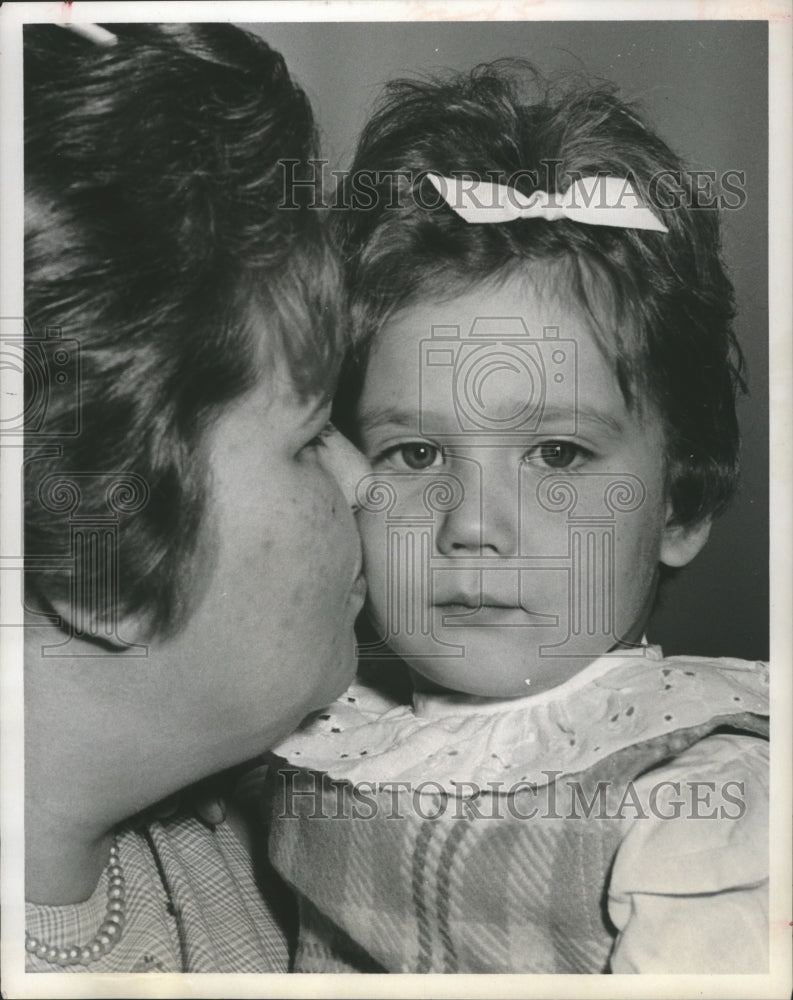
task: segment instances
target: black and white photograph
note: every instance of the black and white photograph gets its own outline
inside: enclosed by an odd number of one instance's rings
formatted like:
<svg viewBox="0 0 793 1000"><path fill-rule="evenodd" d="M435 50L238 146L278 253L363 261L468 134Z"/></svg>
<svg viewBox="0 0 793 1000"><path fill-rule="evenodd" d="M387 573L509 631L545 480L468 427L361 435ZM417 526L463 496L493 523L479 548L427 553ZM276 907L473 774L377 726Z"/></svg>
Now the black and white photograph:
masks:
<svg viewBox="0 0 793 1000"><path fill-rule="evenodd" d="M2 996L789 997L791 973L792 446L791 4L787 3L359 3L21 3L2 6L0 165L0 617L2 721Z"/></svg>

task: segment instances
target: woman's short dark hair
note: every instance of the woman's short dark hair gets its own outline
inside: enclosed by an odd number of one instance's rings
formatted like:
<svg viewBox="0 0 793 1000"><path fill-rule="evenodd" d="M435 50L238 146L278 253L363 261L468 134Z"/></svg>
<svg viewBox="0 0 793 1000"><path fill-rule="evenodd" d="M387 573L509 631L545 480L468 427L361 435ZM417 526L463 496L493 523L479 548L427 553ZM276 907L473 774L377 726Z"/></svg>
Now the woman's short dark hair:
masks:
<svg viewBox="0 0 793 1000"><path fill-rule="evenodd" d="M346 208L337 214L354 340L357 344L343 373L336 420L354 430L354 409L364 376L370 340L388 318L422 297L451 298L476 286L524 273L532 261L559 261L570 290L589 315L602 349L612 362L628 405L642 407L642 398L653 401L665 426L667 483L676 522L689 525L722 510L737 485L739 442L735 405L736 390L744 389L742 356L733 333L734 293L721 259L719 222L714 191L707 191L631 106L618 98L611 87L576 78L551 85L520 60L500 60L460 75L391 82L362 134L354 161L336 201ZM427 172L510 184L527 196L539 189L564 191L576 176L607 175L629 178L670 231L664 233L534 219L487 225L468 224L444 203L426 178Z"/></svg>
<svg viewBox="0 0 793 1000"><path fill-rule="evenodd" d="M316 135L309 100L289 76L283 58L257 37L227 24L199 25L111 25L116 44L101 45L55 26L26 26L24 33L25 192L26 204L25 303L30 363L55 330L79 348L79 384L63 391L52 378L34 424L26 427L25 551L27 600L45 608L72 595L76 608L99 581L88 578L73 590L70 571L57 561L70 555L69 512L59 515L41 491L71 477L79 489L79 516L107 514L107 476L131 474L148 492L144 507L118 519L118 587L109 613L139 615L153 636L177 629L189 614L196 554L206 506L205 432L220 412L267 374L276 351L289 368L297 393L306 398L332 389L343 348L338 320L338 273L319 212L303 203L284 209L282 160L304 162L316 155Z"/></svg>

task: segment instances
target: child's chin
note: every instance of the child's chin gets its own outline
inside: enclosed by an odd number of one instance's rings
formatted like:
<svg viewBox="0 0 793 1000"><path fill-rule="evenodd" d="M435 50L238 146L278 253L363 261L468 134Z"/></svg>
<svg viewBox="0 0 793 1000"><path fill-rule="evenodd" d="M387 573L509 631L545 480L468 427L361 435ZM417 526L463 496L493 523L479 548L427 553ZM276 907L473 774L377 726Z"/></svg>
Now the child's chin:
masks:
<svg viewBox="0 0 793 1000"><path fill-rule="evenodd" d="M405 658L414 677L415 690L432 693L453 693L492 698L515 698L538 694L558 686L582 671L601 654L594 653L587 656L545 658L538 664L504 676L502 664L481 663L474 668L471 664L454 666L451 659L440 667L437 662L422 662L418 659Z"/></svg>
<svg viewBox="0 0 793 1000"><path fill-rule="evenodd" d="M471 679L460 676L437 675L434 671L413 666L411 670L414 680L414 689L425 693L444 694L462 694L480 697L501 698L515 698L523 696L529 693L529 689L524 683L521 687L515 682L511 684L506 682L496 684L485 680Z"/></svg>

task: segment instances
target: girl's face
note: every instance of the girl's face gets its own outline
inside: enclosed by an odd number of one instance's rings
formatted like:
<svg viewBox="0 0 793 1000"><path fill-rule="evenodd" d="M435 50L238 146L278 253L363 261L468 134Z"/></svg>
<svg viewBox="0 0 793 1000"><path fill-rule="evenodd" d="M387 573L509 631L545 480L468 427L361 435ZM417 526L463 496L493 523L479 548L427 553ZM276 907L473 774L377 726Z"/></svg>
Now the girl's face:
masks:
<svg viewBox="0 0 793 1000"><path fill-rule="evenodd" d="M640 642L654 596L659 562L680 566L692 558L707 536L706 527L693 534L668 524L662 426L648 406L643 415L628 410L616 379L577 303L553 290L554 265L543 265L543 282L514 279L498 287L482 286L449 301L424 301L405 309L384 326L373 344L358 413L361 444L383 488L372 485L360 519L371 619L384 642L426 679L445 688L477 695L514 696L541 692L570 678L595 658L620 645Z"/></svg>

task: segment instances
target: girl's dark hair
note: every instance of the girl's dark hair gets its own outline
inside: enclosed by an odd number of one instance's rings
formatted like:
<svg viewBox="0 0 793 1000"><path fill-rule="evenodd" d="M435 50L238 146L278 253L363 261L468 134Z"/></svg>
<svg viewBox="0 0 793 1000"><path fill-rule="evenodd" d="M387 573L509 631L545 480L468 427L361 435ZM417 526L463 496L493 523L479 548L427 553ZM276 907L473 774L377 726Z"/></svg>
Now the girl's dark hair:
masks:
<svg viewBox="0 0 793 1000"><path fill-rule="evenodd" d="M24 35L25 187L26 212L25 297L28 360L34 364L56 331L79 350L79 379L63 389L50 371L43 386L28 386L26 409L38 415L26 428L25 543L28 599L45 608L71 595L77 610L102 581L89 577L73 588L68 563L71 508L61 517L42 494L44 485L70 479L79 491L79 516L107 515L108 477L131 473L149 494L144 507L118 519L118 587L103 613L136 614L148 623L150 635L178 629L189 613L196 559L206 507L207 471L202 442L213 420L271 370L276 356L285 361L298 393L305 397L331 390L343 350L338 319L338 272L319 213L304 203L284 209L284 159L294 177L316 153L315 127L308 99L290 77L282 57L257 37L227 24L201 25L110 25L116 44L103 46L55 26L27 26Z"/></svg>
<svg viewBox="0 0 793 1000"><path fill-rule="evenodd" d="M365 373L369 342L388 318L420 297L451 298L476 286L526 272L533 261L558 261L571 292L588 314L603 351L612 362L628 405L639 407L649 398L665 424L667 481L676 522L690 525L725 508L737 482L739 442L735 406L736 390L744 389L742 356L733 334L734 294L721 259L718 215L712 191L702 191L677 157L630 106L616 97L613 89L576 78L563 85L545 83L531 66L518 60L500 60L461 75L391 82L362 134L356 155L336 201L347 209L336 216L346 265L348 303L356 346L343 373L337 419L353 429L354 410ZM527 196L537 189L563 192L578 175L610 175L630 179L670 232L666 233L584 225L570 221L519 220L504 224L469 224L441 202L425 173L509 183Z"/></svg>

